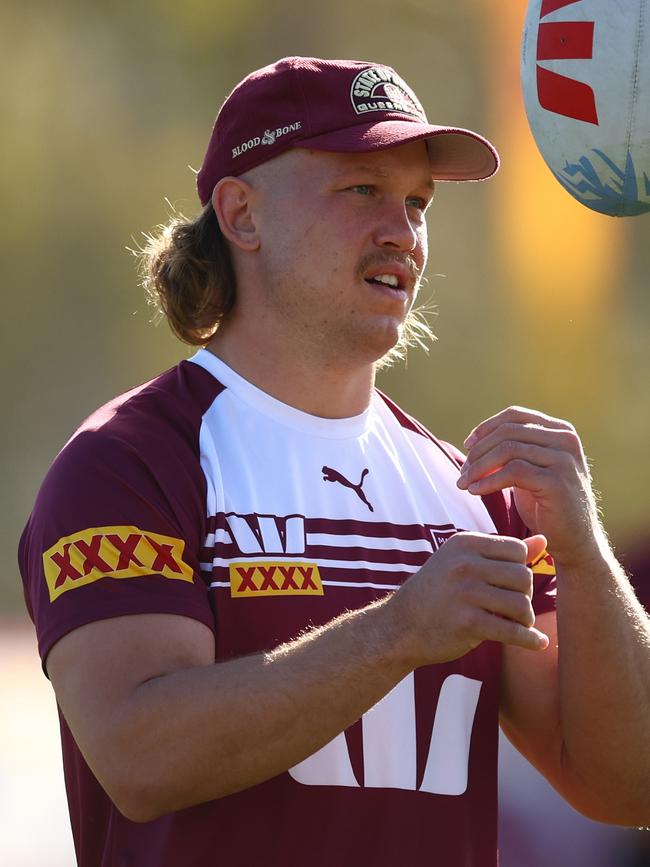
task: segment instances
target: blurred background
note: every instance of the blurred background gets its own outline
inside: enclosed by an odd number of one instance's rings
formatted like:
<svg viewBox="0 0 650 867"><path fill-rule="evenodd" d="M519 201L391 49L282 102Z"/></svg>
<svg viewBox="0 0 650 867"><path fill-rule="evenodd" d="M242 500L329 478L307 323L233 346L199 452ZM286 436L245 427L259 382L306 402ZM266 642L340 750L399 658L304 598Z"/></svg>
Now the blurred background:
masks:
<svg viewBox="0 0 650 867"><path fill-rule="evenodd" d="M507 405L519 402L571 420L581 433L592 464L605 522L620 555L642 583L650 554L650 485L648 384L650 372L650 216L617 221L585 210L558 186L538 154L527 127L519 85L519 46L526 5L525 0L376 1L371 5L340 0L309 6L289 0L151 0L84 3L79 0L4 0L0 6L0 96L4 156L0 163L0 193L5 211L0 241L5 311L1 321L3 358L2 488L5 517L1 524L0 633L0 863L9 867L67 867L74 864L61 771L54 699L38 664L32 627L25 613L15 554L18 538L46 468L77 425L98 405L189 355L162 324L155 326L136 279L131 249L176 209L190 216L198 211L194 184L216 111L227 93L248 72L289 53L374 60L393 65L416 91L431 121L470 126L488 135L501 151L502 170L486 184L440 184L430 215L429 299L437 311L432 323L437 339L428 352L412 351L406 364L381 373L379 385L443 438L459 444L474 424ZM503 745L501 866L631 867L650 864L646 834L594 825L561 803L539 777Z"/></svg>

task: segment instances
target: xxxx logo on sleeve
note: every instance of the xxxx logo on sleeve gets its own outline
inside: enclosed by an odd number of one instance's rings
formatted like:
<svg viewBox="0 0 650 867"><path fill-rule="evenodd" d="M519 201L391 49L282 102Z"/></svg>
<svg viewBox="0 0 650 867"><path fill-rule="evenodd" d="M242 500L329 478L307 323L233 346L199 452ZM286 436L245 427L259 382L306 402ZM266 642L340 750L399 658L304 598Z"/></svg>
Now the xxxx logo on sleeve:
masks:
<svg viewBox="0 0 650 867"><path fill-rule="evenodd" d="M292 595L324 595L322 583L317 564L312 563L278 562L248 562L230 562L229 571L231 597L287 596Z"/></svg>
<svg viewBox="0 0 650 867"><path fill-rule="evenodd" d="M145 531L133 526L111 526L87 529L61 539L43 554L44 571L51 602L69 590L92 583L106 577L121 579L157 574L168 578L192 582L194 572L182 559L185 543L177 538Z"/></svg>
<svg viewBox="0 0 650 867"><path fill-rule="evenodd" d="M529 564L529 567L535 575L545 575L556 576L556 570L553 558L546 549L545 549L536 560Z"/></svg>

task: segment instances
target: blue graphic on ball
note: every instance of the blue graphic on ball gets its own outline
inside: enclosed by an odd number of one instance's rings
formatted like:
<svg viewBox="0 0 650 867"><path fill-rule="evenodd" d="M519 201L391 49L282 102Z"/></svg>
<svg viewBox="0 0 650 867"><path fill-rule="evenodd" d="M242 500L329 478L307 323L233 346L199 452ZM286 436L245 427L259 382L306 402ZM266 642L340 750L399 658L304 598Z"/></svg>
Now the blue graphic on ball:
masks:
<svg viewBox="0 0 650 867"><path fill-rule="evenodd" d="M612 216L636 216L650 211L650 200L643 200L639 193L639 180L631 153L628 151L625 167L621 168L600 149L592 149L594 154L612 171L608 183L603 182L596 168L597 163L586 156L582 156L575 164L567 162L561 172L553 172L557 179L568 192L584 205L600 213ZM650 198L650 177L643 171L644 195ZM602 173L602 163L599 167Z"/></svg>

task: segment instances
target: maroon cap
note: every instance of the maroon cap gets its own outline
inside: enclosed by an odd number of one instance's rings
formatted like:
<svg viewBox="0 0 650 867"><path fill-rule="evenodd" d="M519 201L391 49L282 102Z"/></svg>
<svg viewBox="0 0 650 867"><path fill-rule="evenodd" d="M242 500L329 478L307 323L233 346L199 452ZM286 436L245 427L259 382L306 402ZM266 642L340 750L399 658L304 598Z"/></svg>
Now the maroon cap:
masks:
<svg viewBox="0 0 650 867"><path fill-rule="evenodd" d="M238 176L292 148L299 148L348 153L380 150L422 139L427 139L433 179L462 181L487 179L498 170L499 158L494 146L475 132L461 128L429 124L423 109L414 93L391 67L367 62L289 56L252 73L236 86L219 111L197 181L198 194L203 205L207 204L218 181L225 176Z"/></svg>

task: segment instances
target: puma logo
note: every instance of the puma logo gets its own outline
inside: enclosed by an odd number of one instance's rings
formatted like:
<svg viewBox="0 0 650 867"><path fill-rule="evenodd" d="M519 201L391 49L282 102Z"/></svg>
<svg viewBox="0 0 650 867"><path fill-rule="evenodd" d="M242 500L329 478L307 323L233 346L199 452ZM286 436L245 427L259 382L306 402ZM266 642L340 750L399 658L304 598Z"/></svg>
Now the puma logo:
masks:
<svg viewBox="0 0 650 867"><path fill-rule="evenodd" d="M371 512L375 511L363 492L362 487L365 477L369 471L366 467L362 472L360 480L356 485L348 480L340 473L337 470L324 466L322 468L324 482L325 481L334 483L338 482L343 486L354 490L364 504L366 504Z"/></svg>

